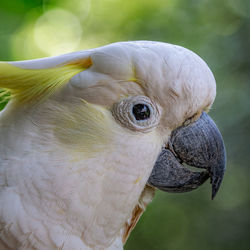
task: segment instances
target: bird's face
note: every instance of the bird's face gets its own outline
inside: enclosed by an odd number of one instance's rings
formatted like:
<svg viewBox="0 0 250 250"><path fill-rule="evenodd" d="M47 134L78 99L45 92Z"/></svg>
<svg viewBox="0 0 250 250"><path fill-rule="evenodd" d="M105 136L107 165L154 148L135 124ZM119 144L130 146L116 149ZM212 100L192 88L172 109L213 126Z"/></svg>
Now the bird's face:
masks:
<svg viewBox="0 0 250 250"><path fill-rule="evenodd" d="M210 177L213 189L212 198L216 194L221 182L225 168L225 150L221 135L211 118L206 114L213 102L216 94L216 89L214 77L205 62L192 52L181 47L157 42L126 42L113 44L99 48L54 58L27 62L14 62L15 70L10 69L10 75L5 75L10 66L2 65L0 87L10 88L18 100L28 101L44 95L50 99L44 104L51 102L49 109L53 111L45 113L46 118L41 119L47 123L52 123L55 128L54 134L56 139L67 147L71 147L69 141L76 147L83 147L82 151L91 153L104 151L112 152L113 157L117 150L117 159L123 155L133 160L130 167L138 164L137 158L146 166L144 181L149 177L147 184L163 190L173 192L182 192L195 189ZM200 168L204 168L203 172L193 172L186 168L183 163Z"/></svg>
<svg viewBox="0 0 250 250"><path fill-rule="evenodd" d="M207 65L197 55L181 47L161 43L140 42L132 44L128 43L114 44L96 50L90 55L92 66L71 79L66 90L67 95L71 90L72 94L87 101L101 106L110 112L112 123L119 127L118 138L126 141L125 145L129 158L129 150L132 158L142 154L148 169L153 169L147 184L169 192L184 192L193 190L210 178L212 185L212 197L214 197L219 188L225 169L225 150L221 134L213 121L206 113L213 103L216 93L215 80ZM201 172L193 172L184 166L185 164L205 170ZM124 147L124 142L119 144Z"/></svg>

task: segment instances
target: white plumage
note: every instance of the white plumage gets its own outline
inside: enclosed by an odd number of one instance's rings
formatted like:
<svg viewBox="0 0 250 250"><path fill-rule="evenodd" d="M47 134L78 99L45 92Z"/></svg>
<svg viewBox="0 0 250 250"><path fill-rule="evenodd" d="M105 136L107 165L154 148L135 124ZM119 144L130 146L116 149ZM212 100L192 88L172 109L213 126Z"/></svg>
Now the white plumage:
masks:
<svg viewBox="0 0 250 250"><path fill-rule="evenodd" d="M15 67L27 69L23 74L36 69L47 69L89 61L89 65L44 98L34 96L31 102L23 102L14 97L0 114L0 249L37 249L41 250L56 249L70 250L105 249L122 249L125 240L141 214L153 197L153 188L148 187L143 191L161 148L167 140L172 130L179 126L187 119L210 107L215 97L215 82L212 74L205 63L194 53L181 47L157 42L124 42L86 51L82 51L52 58L8 63ZM134 131L119 123L112 113L113 105L125 98L142 95L148 97L160 112L159 124L148 132ZM1 64L0 65L0 86L9 89L1 84ZM33 84L45 84L42 80ZM17 76L13 81L19 81ZM7 74L12 75L11 71Z"/></svg>

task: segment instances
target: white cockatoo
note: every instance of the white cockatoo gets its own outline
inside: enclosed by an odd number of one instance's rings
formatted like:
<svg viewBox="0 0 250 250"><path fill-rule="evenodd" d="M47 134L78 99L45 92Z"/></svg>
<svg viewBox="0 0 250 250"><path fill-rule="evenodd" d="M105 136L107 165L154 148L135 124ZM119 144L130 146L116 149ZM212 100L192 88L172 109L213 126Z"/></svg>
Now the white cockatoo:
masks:
<svg viewBox="0 0 250 250"><path fill-rule="evenodd" d="M152 200L155 188L173 192L182 192L194 189L210 178L212 185L212 197L216 194L221 182L225 167L225 152L221 135L210 117L206 114L213 102L216 94L216 85L213 75L204 61L194 53L182 47L159 42L137 41L135 42L121 42L94 49L72 53L60 56L27 61L9 62L0 62L0 88L9 95L10 101L0 115L0 249L45 250L61 249L66 250L78 250L103 249L114 250L123 249L123 245L148 203ZM200 172L192 172L181 163L205 169Z"/></svg>

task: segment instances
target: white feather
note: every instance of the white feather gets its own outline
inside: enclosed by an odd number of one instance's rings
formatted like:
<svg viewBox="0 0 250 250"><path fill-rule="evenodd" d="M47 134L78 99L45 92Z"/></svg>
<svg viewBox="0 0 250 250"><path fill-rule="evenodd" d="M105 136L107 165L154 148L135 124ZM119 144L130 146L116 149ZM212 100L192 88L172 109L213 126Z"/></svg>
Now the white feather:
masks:
<svg viewBox="0 0 250 250"><path fill-rule="evenodd" d="M86 250L95 249L105 249L114 250L122 249L122 241L125 224L130 221L133 210L138 203L143 210L152 197L151 192L140 198L159 152L174 127L180 125L187 117L211 105L215 96L215 82L212 74L206 64L194 53L178 46L156 42L126 42L118 43L87 51L77 52L57 57L10 63L18 67L29 69L49 68L90 57L93 66L73 77L65 87L43 103L32 106L16 107L11 101L0 115L0 249L40 249ZM114 103L130 95L146 95L154 100L163 111L160 126L148 133L136 133L120 126L111 115L110 109ZM78 106L72 101L75 97L83 99L91 104L85 107L79 117ZM91 111L101 113L99 118ZM66 127L67 118L71 127ZM59 140L65 136L70 140Z"/></svg>

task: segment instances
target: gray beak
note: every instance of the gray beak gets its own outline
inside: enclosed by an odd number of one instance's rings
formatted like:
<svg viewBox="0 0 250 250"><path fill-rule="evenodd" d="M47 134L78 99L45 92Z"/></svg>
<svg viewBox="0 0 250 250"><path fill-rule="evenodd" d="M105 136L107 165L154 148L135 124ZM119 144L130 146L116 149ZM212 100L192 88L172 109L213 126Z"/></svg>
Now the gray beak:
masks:
<svg viewBox="0 0 250 250"><path fill-rule="evenodd" d="M225 170L226 158L225 148L222 137L217 127L211 118L204 111L200 118L195 122L185 126L180 127L173 131L170 139L168 148L164 148L158 157L148 181L148 184L164 191L169 192L187 192L195 189L205 182L209 177L212 187L212 199L214 198L221 184ZM198 168L204 169L203 171L195 172L183 165L184 163L187 165Z"/></svg>

